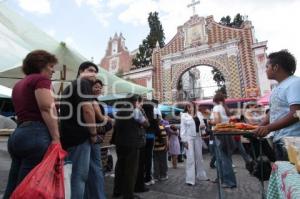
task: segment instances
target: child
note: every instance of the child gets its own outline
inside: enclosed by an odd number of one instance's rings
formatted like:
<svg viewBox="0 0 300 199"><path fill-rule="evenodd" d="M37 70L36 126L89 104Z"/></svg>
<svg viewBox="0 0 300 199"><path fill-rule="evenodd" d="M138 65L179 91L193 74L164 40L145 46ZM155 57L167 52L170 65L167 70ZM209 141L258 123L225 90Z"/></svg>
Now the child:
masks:
<svg viewBox="0 0 300 199"><path fill-rule="evenodd" d="M154 163L154 180L166 180L168 179L167 170L168 170L167 161L168 141L167 133L166 132L165 128L161 125L159 126L160 130L159 134L155 137L154 151L153 155Z"/></svg>

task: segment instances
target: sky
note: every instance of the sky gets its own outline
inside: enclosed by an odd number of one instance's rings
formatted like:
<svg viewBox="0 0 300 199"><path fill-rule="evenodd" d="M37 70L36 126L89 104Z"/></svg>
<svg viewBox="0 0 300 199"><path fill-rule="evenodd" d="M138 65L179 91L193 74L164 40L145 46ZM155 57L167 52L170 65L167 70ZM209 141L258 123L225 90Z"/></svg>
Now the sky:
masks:
<svg viewBox="0 0 300 199"><path fill-rule="evenodd" d="M168 43L176 33L178 27L187 21L193 13L191 8L186 7L192 0L0 0L0 4L2 2L59 41L64 41L69 45L76 49L88 59L92 59L96 63L100 63L101 58L104 56L108 40L116 33L122 32L126 40L126 45L130 51L136 49L141 42L149 33L149 29L147 21L148 13L152 11L157 11L163 26L166 38L166 43ZM299 37L300 33L299 23L300 15L300 0L206 0L200 0L200 4L196 8L196 14L206 17L210 15L214 16L215 21L219 21L222 16L230 15L233 18L238 12L243 15L247 15L255 29L255 35L258 41L268 41L268 53L284 49L288 49L300 61L300 41ZM295 73L300 77L300 66Z"/></svg>

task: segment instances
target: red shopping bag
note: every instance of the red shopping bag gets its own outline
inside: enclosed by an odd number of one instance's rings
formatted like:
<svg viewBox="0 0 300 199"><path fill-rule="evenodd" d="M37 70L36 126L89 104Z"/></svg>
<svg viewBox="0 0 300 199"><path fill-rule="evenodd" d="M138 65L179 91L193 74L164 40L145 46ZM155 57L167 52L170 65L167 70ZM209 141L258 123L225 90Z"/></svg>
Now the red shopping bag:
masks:
<svg viewBox="0 0 300 199"><path fill-rule="evenodd" d="M62 148L60 144L51 144L48 149L42 161L33 169L30 172L17 187L12 194L10 198L13 199L64 199L64 175L63 171L64 159L67 154Z"/></svg>

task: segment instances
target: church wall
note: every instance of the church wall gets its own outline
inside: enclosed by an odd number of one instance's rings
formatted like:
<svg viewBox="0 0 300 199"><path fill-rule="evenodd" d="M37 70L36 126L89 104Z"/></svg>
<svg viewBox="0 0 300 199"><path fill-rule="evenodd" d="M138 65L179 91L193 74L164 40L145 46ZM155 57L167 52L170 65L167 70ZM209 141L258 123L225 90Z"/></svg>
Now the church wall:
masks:
<svg viewBox="0 0 300 199"><path fill-rule="evenodd" d="M258 89L257 86L258 81L256 76L257 72L256 69L255 60L252 49L253 42L252 29L252 25L248 21L244 23L244 27L239 29L227 27L219 24L214 21L212 17L207 17L208 29L208 44L220 43L224 43L232 39L239 39L239 47L241 58L241 62L243 70L243 75L246 79L245 80L245 89Z"/></svg>

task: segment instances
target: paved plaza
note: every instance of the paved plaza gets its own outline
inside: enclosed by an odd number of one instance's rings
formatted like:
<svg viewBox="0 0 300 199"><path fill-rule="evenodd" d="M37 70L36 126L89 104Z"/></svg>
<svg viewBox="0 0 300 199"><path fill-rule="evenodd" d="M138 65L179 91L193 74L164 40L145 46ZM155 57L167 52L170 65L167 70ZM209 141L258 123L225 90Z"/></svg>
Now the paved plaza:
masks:
<svg viewBox="0 0 300 199"><path fill-rule="evenodd" d="M210 199L214 199L218 198L218 194L217 185L210 182L199 182L194 186L192 187L185 185L184 181L185 173L184 167L184 163L180 163L178 169L169 168L169 179L166 181L156 183L155 185L149 186L150 191L139 195L145 199L194 199L199 198ZM236 175L238 183L238 187L236 189L232 189L224 190L224 198L229 199L257 199L261 198L261 190L259 181L255 178L251 176L247 172L244 167L244 162L240 155L234 155L233 158L234 163L236 166ZM0 138L0 197L1 199L5 188L7 180L8 173L10 165L10 158L6 150L6 138ZM107 198L112 198L113 180L113 175L107 175L105 179L105 187L107 195ZM210 157L208 153L204 154L204 159L208 174L209 179L213 179L216 177L216 173L215 169L210 169L208 164Z"/></svg>

